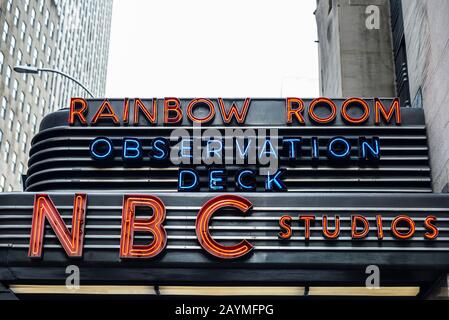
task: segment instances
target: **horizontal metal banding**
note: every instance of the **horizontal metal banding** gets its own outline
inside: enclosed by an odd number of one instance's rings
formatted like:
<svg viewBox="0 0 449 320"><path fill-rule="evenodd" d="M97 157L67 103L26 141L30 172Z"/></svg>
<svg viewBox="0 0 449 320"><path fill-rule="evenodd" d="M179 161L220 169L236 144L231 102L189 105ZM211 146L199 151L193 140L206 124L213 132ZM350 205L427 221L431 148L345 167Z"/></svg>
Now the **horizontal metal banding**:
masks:
<svg viewBox="0 0 449 320"><path fill-rule="evenodd" d="M269 129L277 129L278 137L302 137L305 141L300 159L293 163L281 156L279 167L287 169L284 180L289 192L432 192L427 143L425 127L420 125L405 126L370 126L362 127L341 126L329 127L234 127L212 127L225 134L226 130ZM99 164L90 157L88 148L90 141L96 137L103 136L111 138L117 151L121 150L120 141L125 137L135 137L143 140L145 153L151 148L144 142L157 137L169 137L173 127L90 127L86 128L72 127L55 127L41 132L35 136L31 150L26 185L27 191L94 190L123 191L127 190L140 191L177 192L178 166L159 167L152 165L148 156L144 158L141 166L125 166L118 154L107 164ZM352 145L351 160L341 165L331 164L325 156L326 139L337 136L348 137ZM377 136L381 139L382 156L378 164L361 164L358 158L358 139L362 136L370 137ZM257 169L257 165L217 165L226 168L228 176L228 189L234 190L236 171L243 168ZM313 164L310 155L310 147L307 142L313 136L320 137L321 159ZM207 191L207 165L191 165L199 171L201 184L200 191ZM264 191L264 176L257 177L258 191ZM188 131L192 133L192 128L185 127ZM203 131L209 128L203 127Z"/></svg>
<svg viewBox="0 0 449 320"><path fill-rule="evenodd" d="M212 219L210 230L215 239L224 244L233 244L245 239L254 244L254 251L360 251L364 250L373 251L449 251L449 217L445 207L377 207L329 207L293 206L286 203L284 207L269 207L261 206L256 203L249 216L242 216L230 211L225 211ZM121 206L108 204L104 206L92 204L87 208L85 231L85 248L95 250L114 250L119 248L121 227ZM195 232L196 214L201 206L189 206L173 205L167 204L167 215L164 226L168 234L167 251L192 251L201 250ZM31 220L32 204L7 205L2 202L0 197L0 246L19 250L28 248ZM416 236L408 240L399 240L393 237L390 231L391 222L397 216L402 214L410 216L416 224ZM351 240L351 217L354 213L366 216L372 229L364 240ZM334 216L339 215L341 222L341 232L337 241L324 238L322 231L322 215L329 216L329 231L334 229ZM278 234L281 230L278 224L279 217L287 213L293 217L292 227L293 235L291 239L286 241L278 238ZM429 215L436 215L440 234L436 240L424 240L424 233L428 231L424 226L424 218ZM307 241L304 237L304 227L297 218L302 214L315 214L316 219L311 228L311 238ZM45 236L45 248L52 250L62 250L52 229L47 225ZM56 200L58 210L69 228L71 223L72 206L63 204ZM376 215L382 215L385 238L381 241L377 238L376 223ZM151 235L135 234L136 242L147 243L152 240ZM398 230L406 232L407 228L400 226ZM114 196L115 202L119 201L118 196ZM191 196L196 201L202 198Z"/></svg>

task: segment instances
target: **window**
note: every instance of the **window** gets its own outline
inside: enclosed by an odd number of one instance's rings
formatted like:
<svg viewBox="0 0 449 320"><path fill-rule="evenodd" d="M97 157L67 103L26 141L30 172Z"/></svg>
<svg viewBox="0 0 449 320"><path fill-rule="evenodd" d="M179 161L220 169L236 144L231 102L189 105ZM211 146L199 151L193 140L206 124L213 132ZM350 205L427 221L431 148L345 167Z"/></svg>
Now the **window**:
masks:
<svg viewBox="0 0 449 320"><path fill-rule="evenodd" d="M25 4L24 8L25 6L25 11L28 12L29 6L29 1L31 0L25 0Z"/></svg>
<svg viewBox="0 0 449 320"><path fill-rule="evenodd" d="M10 43L9 52L11 56L14 56L14 52L16 43L16 40L14 36L12 35L11 34L11 39Z"/></svg>
<svg viewBox="0 0 449 320"><path fill-rule="evenodd" d="M28 123L30 121L31 107L31 106L28 102L26 109L26 119Z"/></svg>
<svg viewBox="0 0 449 320"><path fill-rule="evenodd" d="M39 102L40 96L40 90L37 86L35 89L34 100L34 104L37 106Z"/></svg>
<svg viewBox="0 0 449 320"><path fill-rule="evenodd" d="M27 52L29 53L31 52L32 42L32 38L29 34L28 36L27 41Z"/></svg>
<svg viewBox="0 0 449 320"><path fill-rule="evenodd" d="M43 35L42 38L42 43L41 50L44 51L46 46L47 39L45 35Z"/></svg>
<svg viewBox="0 0 449 320"><path fill-rule="evenodd" d="M24 109L24 104L25 96L23 91L21 91L19 97L20 107L20 109L23 113Z"/></svg>
<svg viewBox="0 0 449 320"><path fill-rule="evenodd" d="M39 22L37 22L37 25L35 33L35 39L39 40L41 32L41 23Z"/></svg>
<svg viewBox="0 0 449 320"><path fill-rule="evenodd" d="M4 162L7 162L9 157L10 145L8 141L7 140L4 144L4 148L3 157Z"/></svg>
<svg viewBox="0 0 449 320"><path fill-rule="evenodd" d="M2 72L4 60L4 56L2 52L0 52L0 75Z"/></svg>
<svg viewBox="0 0 449 320"><path fill-rule="evenodd" d="M18 25L18 21L20 16L20 11L18 7L15 8L13 23L16 27Z"/></svg>
<svg viewBox="0 0 449 320"><path fill-rule="evenodd" d="M46 9L44 20L45 26L48 26L49 18L50 13L48 9Z"/></svg>
<svg viewBox="0 0 449 320"><path fill-rule="evenodd" d="M48 78L48 73L43 73L43 80L45 85L45 89L48 90L49 79Z"/></svg>
<svg viewBox="0 0 449 320"><path fill-rule="evenodd" d="M3 120L5 117L6 112L7 108L7 99L4 97L2 97L2 102L0 111L0 115Z"/></svg>
<svg viewBox="0 0 449 320"><path fill-rule="evenodd" d="M36 13L34 9L32 9L30 19L30 24L33 28L34 26L35 19L36 17Z"/></svg>
<svg viewBox="0 0 449 320"><path fill-rule="evenodd" d="M39 12L42 13L43 12L44 4L44 0L40 0L39 5Z"/></svg>
<svg viewBox="0 0 449 320"><path fill-rule="evenodd" d="M23 57L23 54L21 50L19 49L17 53L17 65L21 65Z"/></svg>
<svg viewBox="0 0 449 320"><path fill-rule="evenodd" d="M20 34L20 39L23 40L24 40L25 35L26 31L26 26L25 22L22 21L21 25Z"/></svg>
<svg viewBox="0 0 449 320"><path fill-rule="evenodd" d="M47 47L46 56L47 63L51 62L50 61L52 50L50 47Z"/></svg>
<svg viewBox="0 0 449 320"><path fill-rule="evenodd" d="M28 135L25 131L22 136L22 151L25 152L27 151L28 139Z"/></svg>
<svg viewBox="0 0 449 320"><path fill-rule="evenodd" d="M17 122L16 127L15 136L15 140L18 142L20 142L20 137L22 128L20 127L22 127L20 122Z"/></svg>
<svg viewBox="0 0 449 320"><path fill-rule="evenodd" d="M7 190L8 192L12 192L13 190L13 189L12 185L9 185Z"/></svg>
<svg viewBox="0 0 449 320"><path fill-rule="evenodd" d="M5 42L6 42L8 33L9 27L8 23L5 20L2 34L2 41Z"/></svg>
<svg viewBox="0 0 449 320"><path fill-rule="evenodd" d="M4 175L3 174L0 178L0 192L4 192L5 188L6 179Z"/></svg>
<svg viewBox="0 0 449 320"><path fill-rule="evenodd" d="M50 112L55 110L56 108L55 104L54 106L55 100L55 96L52 94L51 93L48 105L49 111Z"/></svg>
<svg viewBox="0 0 449 320"><path fill-rule="evenodd" d="M17 95L18 87L18 81L15 79L13 83L13 88L12 95L13 99L16 99Z"/></svg>
<svg viewBox="0 0 449 320"><path fill-rule="evenodd" d="M6 72L5 83L5 87L9 87L10 83L11 75L12 71L10 67L11 66L7 66Z"/></svg>
<svg viewBox="0 0 449 320"><path fill-rule="evenodd" d="M3 132L0 128L0 148L1 150L1 146L3 138Z"/></svg>
<svg viewBox="0 0 449 320"><path fill-rule="evenodd" d="M32 119L33 133L36 133L37 131L37 118L35 114L34 116L33 114Z"/></svg>
<svg viewBox="0 0 449 320"><path fill-rule="evenodd" d="M46 101L44 97L43 99L42 97L40 106L41 110L45 110L46 106Z"/></svg>
<svg viewBox="0 0 449 320"><path fill-rule="evenodd" d="M15 114L13 110L9 110L9 114L8 129L12 129L13 124L14 122Z"/></svg>
<svg viewBox="0 0 449 320"><path fill-rule="evenodd" d="M7 11L10 12L12 7L12 0L8 0L7 5Z"/></svg>
<svg viewBox="0 0 449 320"><path fill-rule="evenodd" d="M34 78L32 75L30 78L29 91L29 93L33 93L34 85Z"/></svg>
<svg viewBox="0 0 449 320"><path fill-rule="evenodd" d="M14 151L12 154L10 165L10 170L14 173L16 173L17 155Z"/></svg>
<svg viewBox="0 0 449 320"><path fill-rule="evenodd" d="M393 38L393 49L396 78L396 86L397 96L400 98L401 106L410 107L411 105L410 87L409 83L407 57L407 50L404 33L404 23L402 5L402 0L392 0L390 2L391 22Z"/></svg>
<svg viewBox="0 0 449 320"><path fill-rule="evenodd" d="M51 39L54 39L54 29L55 27L53 22L51 22L50 25L50 30L49 35Z"/></svg>
<svg viewBox="0 0 449 320"><path fill-rule="evenodd" d="M36 48L33 48L32 61L32 65L34 65L35 66L37 62L38 52Z"/></svg>
<svg viewBox="0 0 449 320"><path fill-rule="evenodd" d="M21 161L19 164L19 169L17 177L19 184L22 180L22 176L24 173L24 165Z"/></svg>

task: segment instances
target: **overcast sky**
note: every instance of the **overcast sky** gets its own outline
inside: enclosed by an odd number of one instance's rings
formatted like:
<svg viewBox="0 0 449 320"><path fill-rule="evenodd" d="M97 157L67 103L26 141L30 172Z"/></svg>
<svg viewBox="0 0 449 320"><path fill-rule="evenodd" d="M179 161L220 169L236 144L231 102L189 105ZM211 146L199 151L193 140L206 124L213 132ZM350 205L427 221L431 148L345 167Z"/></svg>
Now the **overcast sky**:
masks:
<svg viewBox="0 0 449 320"><path fill-rule="evenodd" d="M318 59L316 27L313 12L316 6L316 0L282 0L278 1L252 0L170 0L158 1L128 0L114 0L107 87L106 96L111 97L165 97L169 96L184 97L283 97L290 96L313 97L318 96Z"/></svg>

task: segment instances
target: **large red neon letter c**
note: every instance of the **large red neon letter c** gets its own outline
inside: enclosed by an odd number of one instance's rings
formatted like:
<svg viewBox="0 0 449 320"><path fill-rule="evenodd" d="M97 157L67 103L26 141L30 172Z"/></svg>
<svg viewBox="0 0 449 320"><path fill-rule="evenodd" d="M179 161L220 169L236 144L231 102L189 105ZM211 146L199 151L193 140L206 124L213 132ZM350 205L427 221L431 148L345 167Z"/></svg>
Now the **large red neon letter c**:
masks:
<svg viewBox="0 0 449 320"><path fill-rule="evenodd" d="M221 195L209 200L201 209L198 214L196 221L196 232L200 245L210 254L223 259L234 259L242 257L251 251L254 246L246 240L242 240L240 243L231 246L223 245L214 240L209 232L209 223L212 216L217 210L224 208L235 208L246 214L252 207L252 203L245 198L235 195Z"/></svg>

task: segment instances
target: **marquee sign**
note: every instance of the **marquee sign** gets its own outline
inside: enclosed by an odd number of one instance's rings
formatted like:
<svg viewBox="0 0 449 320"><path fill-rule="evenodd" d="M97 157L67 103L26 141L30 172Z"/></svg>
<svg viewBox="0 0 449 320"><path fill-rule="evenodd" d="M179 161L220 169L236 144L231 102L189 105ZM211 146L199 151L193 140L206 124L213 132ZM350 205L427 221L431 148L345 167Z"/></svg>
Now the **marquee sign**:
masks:
<svg viewBox="0 0 449 320"><path fill-rule="evenodd" d="M162 165L170 158L172 162L190 163L202 156L206 164L222 164L225 150L230 157L243 163L253 160L253 164L263 164L264 160L278 160L281 156L293 163L300 159L302 146L308 143L310 148L309 155L312 163L318 161L321 155L320 148L321 140L317 137L312 137L307 141L301 137L260 137L250 134L246 137L240 131L234 137L229 133L219 138L209 136L206 142L201 135L195 139L189 136L181 138L174 155L171 143L166 138L158 137L146 142L134 137L124 137L120 145L123 164L142 162L144 154L143 145L150 145L149 162ZM244 124L251 106L251 99L245 99L239 108L236 102L231 102L231 107L227 107L223 99L217 99L218 108L211 99L195 99L188 101L184 113L179 99L166 97L163 101L163 125L182 123L184 115L193 124L206 124L212 122L216 114L215 108L219 110L224 125L234 122L238 125ZM89 113L89 104L84 99L73 99L70 110L69 119L70 126L76 123L93 126L101 122L111 125L123 126L140 124L141 118L150 125L158 124L158 99L145 103L140 99L134 99L132 121L130 121L130 102L126 99L121 107L123 111L120 117L109 100L104 100L91 119L86 118ZM330 99L321 98L312 100L308 105L307 115L312 123L319 125L328 125L334 122L337 116L337 105ZM344 101L341 106L340 114L344 122L353 125L359 125L369 121L371 110L366 100L353 98ZM325 154L329 161L342 162L350 162L352 144L347 137L338 136L327 139ZM401 116L398 99L393 100L387 109L380 99L374 99L374 121L377 126L383 122L388 124L394 120L394 125L401 125ZM376 137L358 137L358 162L378 162L381 154L380 139ZM90 144L90 154L94 160L106 162L114 158L114 151L116 147L108 137L96 137ZM302 99L288 98L285 102L285 123L292 125L294 121L299 125L304 125L305 104ZM255 191L257 187L255 171L244 167L233 176L235 191ZM178 191L196 191L200 186L200 178L197 171L190 169L179 170ZM209 191L226 191L228 183L225 168L214 168L207 173ZM285 173L285 169L277 168L265 176L265 191L286 191L287 189L281 178ZM199 115L202 110L205 115ZM147 108L148 103L152 108Z"/></svg>
<svg viewBox="0 0 449 320"><path fill-rule="evenodd" d="M181 278L188 273L208 274L203 281L213 281L213 276L204 270L211 268L301 269L330 264L348 267L373 263L397 268L403 266L445 268L448 264L449 197L432 193L426 134L422 110L401 108L398 99L323 99L235 99L209 98L117 99L89 100L73 98L70 107L46 116L33 142L24 194L0 194L0 265L14 270L20 266L44 269L73 262L89 268L98 264L107 268L116 268L117 272L106 277L108 281L128 278L118 270L145 266L158 271L146 280L169 281L168 270L181 269ZM226 276L219 281L250 281L242 277ZM289 277L277 277L281 283ZM22 277L31 277L31 271Z"/></svg>
<svg viewBox="0 0 449 320"><path fill-rule="evenodd" d="M120 241L120 259L141 258L147 259L156 257L163 252L167 244L168 235L164 223L166 216L166 207L164 203L159 197L152 195L133 195L125 194L123 198L123 202ZM72 229L69 231L56 207L49 196L44 194L35 195L28 257L35 258L41 258L44 244L44 232L46 219L51 226L68 257L83 257L84 229L87 209L87 194L78 194L74 196L72 223ZM387 220L389 228L385 228L383 221L384 217L380 214L375 215L375 224L370 226L369 218L361 214L353 214L347 222L350 230L349 234L352 240L367 238L370 233L375 233L379 245L384 239L387 232L387 239L405 240L414 238L418 241L420 235L425 242L437 239L440 231L436 225L438 218L434 215L423 216L415 219L405 214L400 214ZM209 229L213 217L218 211L226 209L236 209L239 213L248 215L253 206L252 202L244 197L230 194L217 196L208 201L199 209L195 221L195 232L199 244L204 251L220 259L234 259L246 256L253 250L254 245L246 239L242 239L237 244L229 245L222 244L214 238ZM273 234L271 238L277 237L284 241L292 239L293 224L302 225L302 237L304 242L311 241L311 226L317 220L321 222L319 228L314 228L325 240L338 240L342 229L340 215L332 216L333 226L329 226L330 218L326 213L318 217L314 214L300 214L294 218L290 215L282 215L279 220L279 231ZM148 243L144 245L133 243L137 232L148 235ZM137 218L136 214L140 209L146 209L152 213L150 217Z"/></svg>
<svg viewBox="0 0 449 320"><path fill-rule="evenodd" d="M119 126L134 125L142 125L142 121L149 125L178 125L186 122L204 124L214 122L217 113L219 112L223 123L228 124L234 123L240 125L244 125L252 105L250 97L239 103L235 99L228 102L221 98L216 99L186 99L182 101L177 98L171 98L144 100L137 98L131 103L129 99L124 99L117 108L107 99L95 106L93 112L85 99L76 98L71 100L70 112L68 121L69 125L79 124L92 126L100 123ZM306 104L305 99L295 98L287 98L283 109L285 124L306 124L305 113L312 123L324 125L330 125L336 120L339 113L342 120L349 124L356 125L361 125L373 118L376 125L393 122L397 125L401 125L401 112L398 98L389 101L389 106L384 104L381 99L376 98L372 101L374 108L371 108L368 101L360 98L352 98L340 101L342 106L337 106L334 100L327 98L312 99ZM163 116L159 116L161 106L163 110ZM281 112L281 110L272 110L272 112Z"/></svg>

